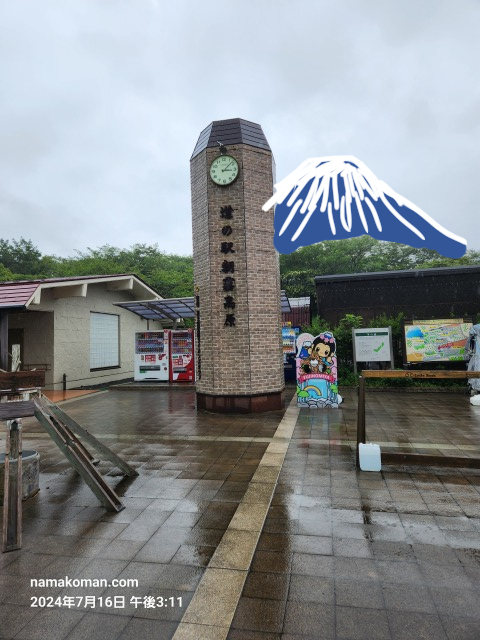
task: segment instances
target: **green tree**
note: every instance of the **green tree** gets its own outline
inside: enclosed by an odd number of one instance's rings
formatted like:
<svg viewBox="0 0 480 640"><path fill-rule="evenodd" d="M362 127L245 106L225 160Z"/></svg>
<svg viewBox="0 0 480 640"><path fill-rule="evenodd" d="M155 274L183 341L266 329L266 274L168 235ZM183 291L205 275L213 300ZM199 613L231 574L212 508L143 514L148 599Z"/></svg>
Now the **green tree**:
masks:
<svg viewBox="0 0 480 640"><path fill-rule="evenodd" d="M4 281L3 282L7 281L14 280L15 277L13 273L2 264L0 262L0 281Z"/></svg>
<svg viewBox="0 0 480 640"><path fill-rule="evenodd" d="M89 248L84 252L78 252L76 257L55 259L53 263L57 276L98 275L121 273L134 273L155 289L164 297L184 297L193 295L193 261L191 256L181 256L174 254L167 254L159 250L158 245L135 244L130 249L122 249L109 245L105 245L95 249Z"/></svg>
<svg viewBox="0 0 480 640"><path fill-rule="evenodd" d="M379 241L368 236L324 242L299 249L291 254L280 256L281 282L289 297L298 297L315 294L314 280L315 276L409 269L480 264L480 251L470 250L460 259L446 259L435 251L424 248L419 249L398 243Z"/></svg>
<svg viewBox="0 0 480 640"><path fill-rule="evenodd" d="M419 263L418 268L450 267L470 265L476 265L480 264L480 251L472 250L467 250L466 254L461 258L457 259L446 258L437 254L437 257Z"/></svg>
<svg viewBox="0 0 480 640"><path fill-rule="evenodd" d="M314 278L317 274L311 269L307 270L291 271L281 275L281 288L284 289L289 297L301 297L308 296L313 297L316 295Z"/></svg>
<svg viewBox="0 0 480 640"><path fill-rule="evenodd" d="M374 253L379 241L367 236L333 241L327 241L299 249L292 254L280 256L281 282L288 295L292 297L298 297L315 294L314 276L362 272L372 270L378 270L373 260Z"/></svg>
<svg viewBox="0 0 480 640"><path fill-rule="evenodd" d="M23 237L18 240L12 240L0 239L0 263L7 269L15 274L38 274L41 269L41 263L42 254L33 244L30 240L25 240Z"/></svg>

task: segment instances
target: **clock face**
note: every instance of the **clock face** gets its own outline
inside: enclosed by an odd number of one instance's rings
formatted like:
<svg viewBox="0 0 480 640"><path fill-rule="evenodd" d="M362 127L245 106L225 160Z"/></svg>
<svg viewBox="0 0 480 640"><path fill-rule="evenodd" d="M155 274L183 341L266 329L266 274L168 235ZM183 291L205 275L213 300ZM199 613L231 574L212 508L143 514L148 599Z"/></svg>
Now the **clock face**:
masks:
<svg viewBox="0 0 480 640"><path fill-rule="evenodd" d="M232 156L226 155L221 155L212 162L210 166L210 177L215 183L221 186L227 186L235 181L238 176L239 170L238 162Z"/></svg>

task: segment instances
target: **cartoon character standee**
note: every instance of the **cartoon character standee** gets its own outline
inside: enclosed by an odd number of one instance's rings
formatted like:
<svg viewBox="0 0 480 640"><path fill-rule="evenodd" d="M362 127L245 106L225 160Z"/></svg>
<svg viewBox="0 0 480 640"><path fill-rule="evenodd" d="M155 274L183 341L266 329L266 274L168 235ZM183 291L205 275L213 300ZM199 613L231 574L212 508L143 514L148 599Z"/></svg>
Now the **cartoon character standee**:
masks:
<svg viewBox="0 0 480 640"><path fill-rule="evenodd" d="M336 346L336 342L332 333L324 332L315 337L308 333L301 334L297 339L296 345L297 349L296 365L297 371L297 400L299 405L314 408L332 407L336 409L342 400L338 392Z"/></svg>

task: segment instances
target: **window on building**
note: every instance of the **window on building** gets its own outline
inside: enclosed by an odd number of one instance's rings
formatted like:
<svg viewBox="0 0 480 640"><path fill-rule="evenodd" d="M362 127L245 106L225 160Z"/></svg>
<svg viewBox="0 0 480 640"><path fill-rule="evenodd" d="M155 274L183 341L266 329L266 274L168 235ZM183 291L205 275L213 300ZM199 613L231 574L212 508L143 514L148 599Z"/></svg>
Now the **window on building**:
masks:
<svg viewBox="0 0 480 640"><path fill-rule="evenodd" d="M91 312L90 317L90 370L115 368L120 366L119 331L119 316L111 314Z"/></svg>

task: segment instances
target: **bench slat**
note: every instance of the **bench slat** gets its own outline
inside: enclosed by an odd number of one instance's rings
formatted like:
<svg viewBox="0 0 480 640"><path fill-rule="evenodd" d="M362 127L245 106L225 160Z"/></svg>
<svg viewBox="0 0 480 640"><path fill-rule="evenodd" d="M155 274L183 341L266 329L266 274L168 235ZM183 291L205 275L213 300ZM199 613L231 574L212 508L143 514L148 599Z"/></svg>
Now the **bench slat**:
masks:
<svg viewBox="0 0 480 640"><path fill-rule="evenodd" d="M34 412L35 408L33 402L29 401L19 401L17 402L12 402L0 403L0 420L7 420L26 417L34 416Z"/></svg>

